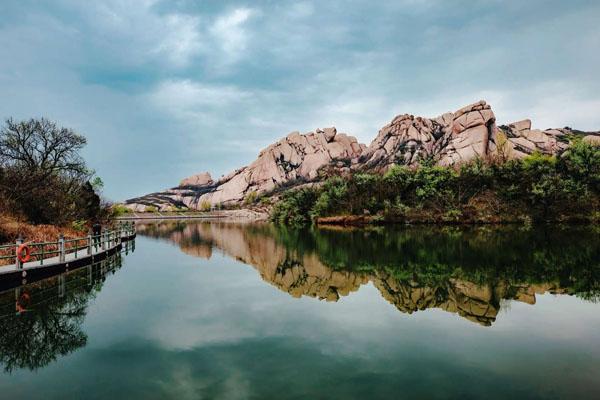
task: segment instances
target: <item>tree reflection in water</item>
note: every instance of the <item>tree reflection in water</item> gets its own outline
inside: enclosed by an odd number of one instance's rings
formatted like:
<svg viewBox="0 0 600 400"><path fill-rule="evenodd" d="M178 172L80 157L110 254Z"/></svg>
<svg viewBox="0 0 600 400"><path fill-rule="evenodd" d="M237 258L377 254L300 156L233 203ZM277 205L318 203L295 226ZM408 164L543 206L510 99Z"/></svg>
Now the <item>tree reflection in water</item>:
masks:
<svg viewBox="0 0 600 400"><path fill-rule="evenodd" d="M101 262L47 279L0 293L0 361L7 373L23 368L34 370L45 366L62 356L66 355L86 345L88 336L81 329L86 313L88 304L102 288L107 275L112 274L121 267L121 255L117 254Z"/></svg>
<svg viewBox="0 0 600 400"><path fill-rule="evenodd" d="M595 228L553 226L531 229L515 227L447 228L417 227L406 228L324 229L292 230L265 224L200 223L167 222L138 225L138 234L168 239L178 244L185 253L202 258L211 258L213 248L218 248L230 256L256 268L264 280L295 297L309 296L334 302L371 281L384 298L402 312L410 313L431 308L438 308L455 313L471 321L488 327L494 322L506 299L535 304L537 294L548 293L574 295L589 301L598 301L600 291L600 236Z"/></svg>

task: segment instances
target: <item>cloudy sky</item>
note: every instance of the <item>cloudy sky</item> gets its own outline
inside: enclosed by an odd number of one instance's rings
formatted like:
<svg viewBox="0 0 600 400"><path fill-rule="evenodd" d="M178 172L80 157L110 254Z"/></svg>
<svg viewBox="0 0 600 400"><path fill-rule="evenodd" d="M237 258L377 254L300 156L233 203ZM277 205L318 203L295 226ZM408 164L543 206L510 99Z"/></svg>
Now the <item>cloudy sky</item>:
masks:
<svg viewBox="0 0 600 400"><path fill-rule="evenodd" d="M48 117L87 136L86 160L106 182L105 195L115 201L176 185L181 178L207 169L216 177L253 160L261 149L294 129L303 132L332 125L368 144L380 127L401 112L432 117L484 98L492 105L500 123L531 117L538 128L571 126L586 130L600 130L600 1L489 0L303 1L109 0L99 1L58 0L52 1L4 0L0 1L0 118Z"/></svg>

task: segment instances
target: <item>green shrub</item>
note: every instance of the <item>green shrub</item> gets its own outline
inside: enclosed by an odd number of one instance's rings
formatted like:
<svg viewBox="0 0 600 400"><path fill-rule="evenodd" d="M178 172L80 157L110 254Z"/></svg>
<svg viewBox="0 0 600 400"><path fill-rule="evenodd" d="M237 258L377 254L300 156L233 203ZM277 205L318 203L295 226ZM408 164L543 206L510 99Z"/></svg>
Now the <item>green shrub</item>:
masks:
<svg viewBox="0 0 600 400"><path fill-rule="evenodd" d="M271 215L271 220L274 222L285 225L302 225L310 222L310 213L315 204L317 196L317 191L311 188L302 188L300 189L292 190L285 192L280 200L273 208Z"/></svg>
<svg viewBox="0 0 600 400"><path fill-rule="evenodd" d="M250 191L246 196L244 200L244 204L249 205L253 204L257 201L258 195L259 194L255 191Z"/></svg>
<svg viewBox="0 0 600 400"><path fill-rule="evenodd" d="M413 217L425 221L467 222L472 221L518 221L563 220L570 218L591 220L600 207L600 148L576 141L561 157L551 156L536 152L520 160L492 161L477 159L457 167L436 166L430 159L414 169L395 165L384 175L360 173L344 177L333 177L326 180L321 187L288 192L284 192L282 199L274 207L273 220L282 223L306 223L315 218L336 215L360 215L367 211L375 218L383 218L392 221Z"/></svg>
<svg viewBox="0 0 600 400"><path fill-rule="evenodd" d="M261 198L260 196L259 203L262 205L267 205L271 204L271 200L270 198L266 196L262 196Z"/></svg>
<svg viewBox="0 0 600 400"><path fill-rule="evenodd" d="M310 213L313 218L330 215L333 212L339 213L341 211L346 209L346 196L348 189L348 183L346 179L339 177L334 177L327 180L321 189L318 197Z"/></svg>
<svg viewBox="0 0 600 400"><path fill-rule="evenodd" d="M458 209L448 209L444 214L442 218L443 221L450 222L459 222L461 218L463 215L462 211Z"/></svg>
<svg viewBox="0 0 600 400"><path fill-rule="evenodd" d="M72 229L79 232L83 232L87 231L87 221L85 220L75 220L77 221L73 221L71 225Z"/></svg>
<svg viewBox="0 0 600 400"><path fill-rule="evenodd" d="M118 217L127 214L131 212L132 211L125 206L121 204L116 204L111 207L111 212L113 217Z"/></svg>
<svg viewBox="0 0 600 400"><path fill-rule="evenodd" d="M598 192L600 180L600 146L596 146L584 142L580 140L576 140L563 155L559 160L559 167L563 173L591 185L591 189Z"/></svg>
<svg viewBox="0 0 600 400"><path fill-rule="evenodd" d="M210 211L212 206L210 202L206 200L203 200L200 204L200 211L205 212L206 212Z"/></svg>
<svg viewBox="0 0 600 400"><path fill-rule="evenodd" d="M158 208L154 206L145 206L145 210L143 210L147 213L156 213L158 212Z"/></svg>

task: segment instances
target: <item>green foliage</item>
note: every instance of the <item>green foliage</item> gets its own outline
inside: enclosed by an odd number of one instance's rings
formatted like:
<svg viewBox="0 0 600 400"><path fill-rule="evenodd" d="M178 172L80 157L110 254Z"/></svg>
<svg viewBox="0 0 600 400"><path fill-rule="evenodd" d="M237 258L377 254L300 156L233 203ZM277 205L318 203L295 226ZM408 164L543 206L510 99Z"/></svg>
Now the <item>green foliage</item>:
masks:
<svg viewBox="0 0 600 400"><path fill-rule="evenodd" d="M253 204L257 201L258 197L258 193L255 191L250 191L246 196L244 200L244 204L248 205Z"/></svg>
<svg viewBox="0 0 600 400"><path fill-rule="evenodd" d="M442 219L447 222L459 222L462 216L462 211L458 209L448 209L444 214Z"/></svg>
<svg viewBox="0 0 600 400"><path fill-rule="evenodd" d="M387 199L383 201L383 216L388 220L395 220L399 219L408 215L411 209L411 208L400 201L400 198L398 198L393 202Z"/></svg>
<svg viewBox="0 0 600 400"><path fill-rule="evenodd" d="M327 215L334 211L338 212L344 209L347 191L348 191L348 182L346 179L339 177L335 177L326 181L319 193L319 195L314 205L311 210L310 214L313 218Z"/></svg>
<svg viewBox="0 0 600 400"><path fill-rule="evenodd" d="M414 184L416 187L415 194L418 200L422 201L427 200L443 200L451 196L451 191L453 180L456 176L456 173L453 169L446 167L428 165L424 165L416 170L413 176Z"/></svg>
<svg viewBox="0 0 600 400"><path fill-rule="evenodd" d="M277 223L285 225L302 225L310 222L310 214L311 210L315 204L317 197L317 192L310 188L302 188L295 190L291 190L284 193L281 199L274 207L271 213L271 220Z"/></svg>
<svg viewBox="0 0 600 400"><path fill-rule="evenodd" d="M285 195L275 207L274 220L283 223L306 223L315 218L338 215L361 215L367 210L374 220L399 221L407 219L458 223L462 222L559 221L571 219L592 221L598 214L600 207L600 147L577 141L560 157L546 155L536 152L522 159L492 163L479 159L464 164L457 168L436 166L430 159L415 169L396 165L383 175L359 173L346 177L332 177L325 181L322 186L309 188L293 195Z"/></svg>
<svg viewBox="0 0 600 400"><path fill-rule="evenodd" d="M156 213L158 212L158 208L154 206L145 206L145 210L143 210L147 213Z"/></svg>
<svg viewBox="0 0 600 400"><path fill-rule="evenodd" d="M210 211L211 209L211 203L208 201L205 200L200 203L200 211L205 212Z"/></svg>
<svg viewBox="0 0 600 400"><path fill-rule="evenodd" d="M96 176L94 178L90 180L90 183L95 192L101 192L104 187L104 183L102 179L100 177Z"/></svg>
<svg viewBox="0 0 600 400"><path fill-rule="evenodd" d="M577 139L570 147L560 160L559 168L566 174L583 182L589 184L591 189L598 193L600 190L600 146L594 146Z"/></svg>
<svg viewBox="0 0 600 400"><path fill-rule="evenodd" d="M261 196L258 202L262 205L267 205L271 204L271 199L269 197L265 196Z"/></svg>
<svg viewBox="0 0 600 400"><path fill-rule="evenodd" d="M87 229L87 222L84 220L77 220L72 222L71 227L76 231L81 232L85 232Z"/></svg>
<svg viewBox="0 0 600 400"><path fill-rule="evenodd" d="M111 209L113 217L118 217L127 214L131 212L131 210L121 204L116 204L111 207Z"/></svg>

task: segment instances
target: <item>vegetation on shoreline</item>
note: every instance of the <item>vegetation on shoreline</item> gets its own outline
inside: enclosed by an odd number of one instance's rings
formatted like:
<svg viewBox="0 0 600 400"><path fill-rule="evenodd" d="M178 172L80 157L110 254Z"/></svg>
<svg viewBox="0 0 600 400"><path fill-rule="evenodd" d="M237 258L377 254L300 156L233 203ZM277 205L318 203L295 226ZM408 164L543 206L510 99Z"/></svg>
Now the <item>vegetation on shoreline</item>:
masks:
<svg viewBox="0 0 600 400"><path fill-rule="evenodd" d="M86 225L93 221L110 218L110 208L102 202L99 193L104 183L88 167L79 153L87 142L85 137L68 128L60 127L53 122L43 118L17 122L9 118L0 129L0 214L3 222L0 226L0 242L12 240L19 234L42 240L55 240L56 236L48 239L46 233L55 230L48 227L60 227L62 232L87 230Z"/></svg>
<svg viewBox="0 0 600 400"><path fill-rule="evenodd" d="M273 209L271 215L272 221L285 225L300 225L312 223L386 223L390 222L409 223L504 223L517 222L526 223L552 221L588 222L600 220L600 147L576 140L567 152L559 156L551 156L535 153L521 160L478 160L456 167L435 166L432 160L424 160L418 168L395 166L384 175L365 173L356 173L346 176L331 177L319 186L287 191Z"/></svg>

